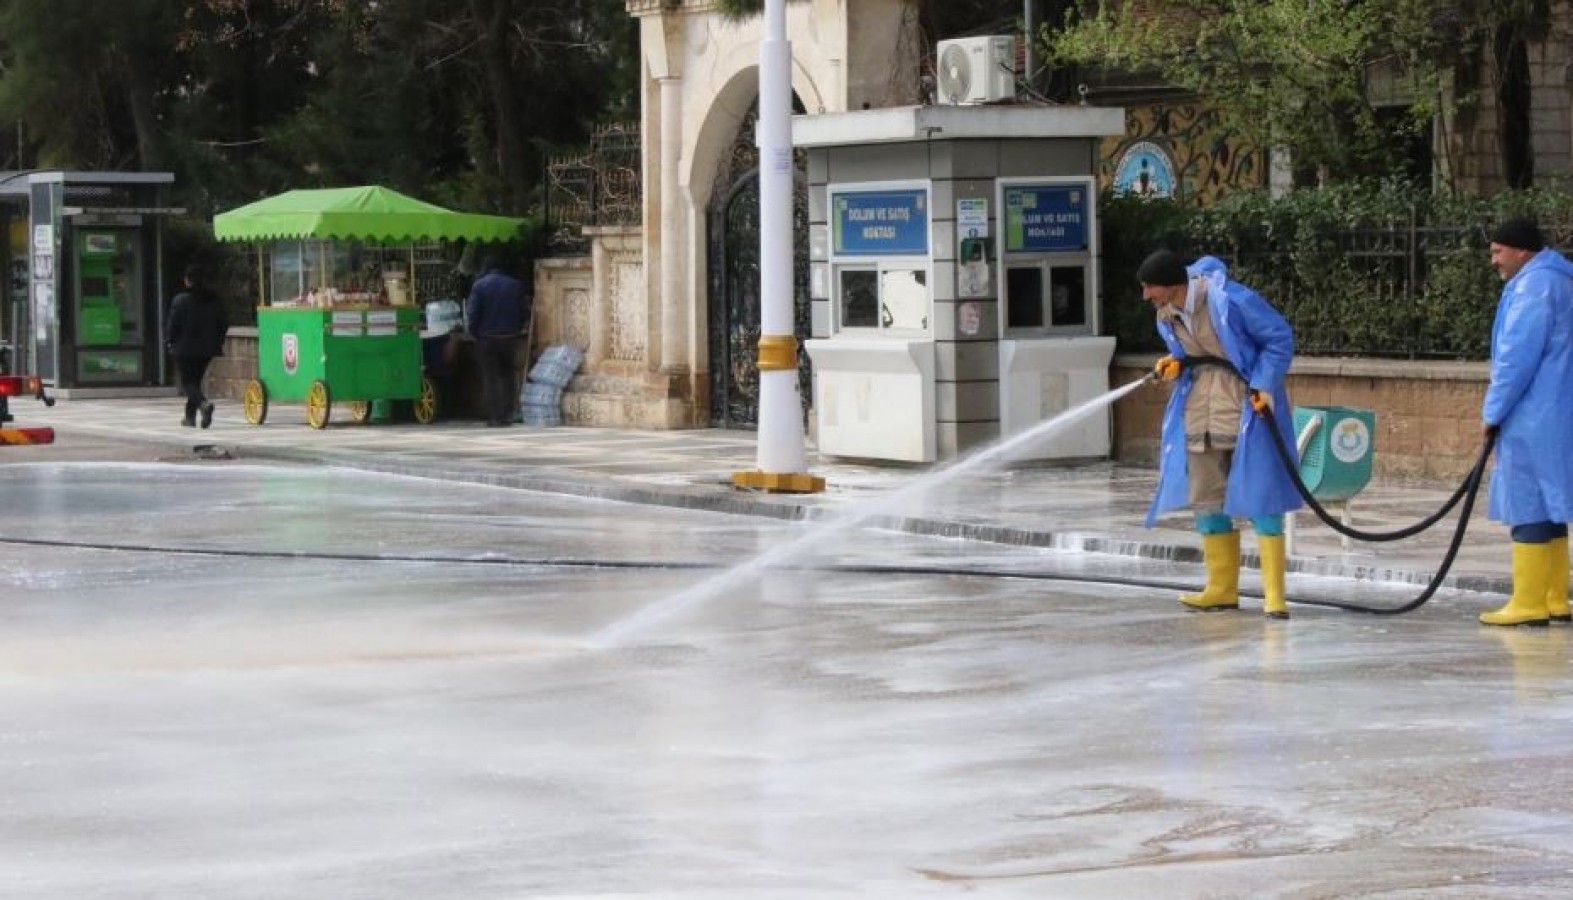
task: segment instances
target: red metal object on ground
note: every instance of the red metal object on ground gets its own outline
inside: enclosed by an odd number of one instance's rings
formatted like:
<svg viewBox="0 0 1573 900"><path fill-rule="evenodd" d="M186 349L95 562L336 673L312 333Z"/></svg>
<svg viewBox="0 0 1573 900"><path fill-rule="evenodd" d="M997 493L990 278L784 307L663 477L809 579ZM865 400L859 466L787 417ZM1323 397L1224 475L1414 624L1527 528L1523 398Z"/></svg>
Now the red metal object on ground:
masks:
<svg viewBox="0 0 1573 900"><path fill-rule="evenodd" d="M54 429L46 427L38 428L0 428L0 445L45 444L53 444L55 436Z"/></svg>
<svg viewBox="0 0 1573 900"><path fill-rule="evenodd" d="M0 396L9 397L21 397L26 396L41 397L43 392L40 378L30 376L0 375Z"/></svg>
<svg viewBox="0 0 1573 900"><path fill-rule="evenodd" d="M54 400L46 396L42 382L38 377L0 374L0 445L27 444L53 444L55 435L53 428L6 428L4 424L14 419L9 410L10 398L29 396L41 401L47 406L53 406Z"/></svg>

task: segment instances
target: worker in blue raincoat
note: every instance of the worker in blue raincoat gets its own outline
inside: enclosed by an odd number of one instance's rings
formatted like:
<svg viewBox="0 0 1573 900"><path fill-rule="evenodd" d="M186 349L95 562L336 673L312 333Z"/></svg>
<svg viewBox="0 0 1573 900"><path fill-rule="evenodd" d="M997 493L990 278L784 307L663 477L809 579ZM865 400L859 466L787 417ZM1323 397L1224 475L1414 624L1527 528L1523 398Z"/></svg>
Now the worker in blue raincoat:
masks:
<svg viewBox="0 0 1573 900"><path fill-rule="evenodd" d="M1539 227L1531 220L1519 218L1503 222L1490 235L1490 262L1504 281L1492 331L1490 381L1482 407L1483 429L1497 432L1496 464L1490 481L1488 515L1511 529L1513 592L1506 606L1479 616L1484 625L1541 625L1570 622L1568 524L1573 518L1573 266L1558 252L1546 247Z"/></svg>
<svg viewBox="0 0 1573 900"><path fill-rule="evenodd" d="M1137 270L1144 297L1155 305L1158 331L1170 351L1154 368L1160 380L1175 383L1163 420L1159 487L1145 522L1150 528L1160 514L1189 505L1202 541L1207 583L1201 593L1181 595L1180 601L1190 609L1205 611L1237 609L1241 541L1233 520L1249 517L1257 533L1264 595L1264 614L1273 619L1288 619L1284 582L1286 561L1282 515L1302 506L1292 478L1271 442L1268 419L1258 412L1274 411L1280 435L1293 458L1295 444L1285 382L1294 352L1293 332L1286 320L1258 292L1230 279L1224 263L1213 257L1202 257L1187 268L1178 255L1164 249L1151 254Z"/></svg>

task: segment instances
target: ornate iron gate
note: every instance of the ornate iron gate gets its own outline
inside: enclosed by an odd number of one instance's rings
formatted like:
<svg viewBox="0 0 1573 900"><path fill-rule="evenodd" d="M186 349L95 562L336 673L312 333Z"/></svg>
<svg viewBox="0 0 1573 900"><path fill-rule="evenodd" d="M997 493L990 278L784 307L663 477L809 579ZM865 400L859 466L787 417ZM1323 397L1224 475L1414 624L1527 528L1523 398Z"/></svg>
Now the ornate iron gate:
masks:
<svg viewBox="0 0 1573 900"><path fill-rule="evenodd" d="M734 165L723 182L725 189L717 192L709 213L709 309L708 314L711 424L726 428L755 428L758 422L759 378L756 361L760 327L759 220L759 189L757 157L751 157L754 114L749 115L739 133L750 137L747 149L740 145L734 148ZM794 197L794 332L801 343L811 332L808 286L808 212L804 154L798 153ZM798 353L799 388L806 412L811 396L811 375L808 356L800 345ZM739 163L749 164L739 175Z"/></svg>

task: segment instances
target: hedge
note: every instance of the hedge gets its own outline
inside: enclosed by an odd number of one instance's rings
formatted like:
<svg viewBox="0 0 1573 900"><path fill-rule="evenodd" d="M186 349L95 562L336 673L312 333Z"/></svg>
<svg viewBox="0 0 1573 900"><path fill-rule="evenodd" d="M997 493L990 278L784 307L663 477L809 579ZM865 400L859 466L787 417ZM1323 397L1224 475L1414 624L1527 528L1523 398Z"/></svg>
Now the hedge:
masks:
<svg viewBox="0 0 1573 900"><path fill-rule="evenodd" d="M1278 199L1257 191L1233 194L1212 208L1187 208L1170 201L1104 196L1100 202L1104 319L1123 352L1160 351L1150 305L1142 300L1134 272L1147 253L1164 246L1191 257L1210 253L1226 261L1234 278L1255 288L1283 311L1295 329L1298 351L1308 355L1477 360L1488 358L1490 331L1501 284L1489 262L1486 235L1494 223L1513 214L1536 216L1552 245L1565 248L1573 234L1573 198L1560 191L1515 191L1488 198L1465 198L1431 194L1399 182L1365 182L1291 193Z"/></svg>

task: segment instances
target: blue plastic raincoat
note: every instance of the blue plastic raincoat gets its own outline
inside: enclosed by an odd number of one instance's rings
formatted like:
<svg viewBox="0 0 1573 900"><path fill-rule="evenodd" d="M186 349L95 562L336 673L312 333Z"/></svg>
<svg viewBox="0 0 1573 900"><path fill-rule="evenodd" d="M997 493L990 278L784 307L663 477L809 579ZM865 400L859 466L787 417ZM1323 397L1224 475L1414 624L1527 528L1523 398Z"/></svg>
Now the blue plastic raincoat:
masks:
<svg viewBox="0 0 1573 900"><path fill-rule="evenodd" d="M1208 314L1227 357L1248 379L1250 388L1270 393L1274 402L1274 417L1292 459L1295 455L1292 414L1284 384L1294 351L1293 332L1285 319L1259 293L1229 279L1225 264L1211 256L1199 258L1187 270L1189 277L1206 277ZM1227 482L1224 513L1239 518L1275 515L1298 509L1303 503L1273 444L1265 422L1245 403L1241 413L1241 431ZM1188 506L1188 489L1185 406L1194 381L1194 371L1187 368L1176 382L1164 414L1158 488L1144 524L1152 527L1160 514ZM1168 322L1160 319L1157 330L1176 359L1187 356Z"/></svg>
<svg viewBox="0 0 1573 900"><path fill-rule="evenodd" d="M1544 249L1528 261L1503 287L1492 331L1491 376L1482 409L1484 423L1497 426L1496 463L1490 482L1488 514L1491 519L1515 526L1540 522L1565 523L1573 521L1573 266L1557 250Z"/></svg>

